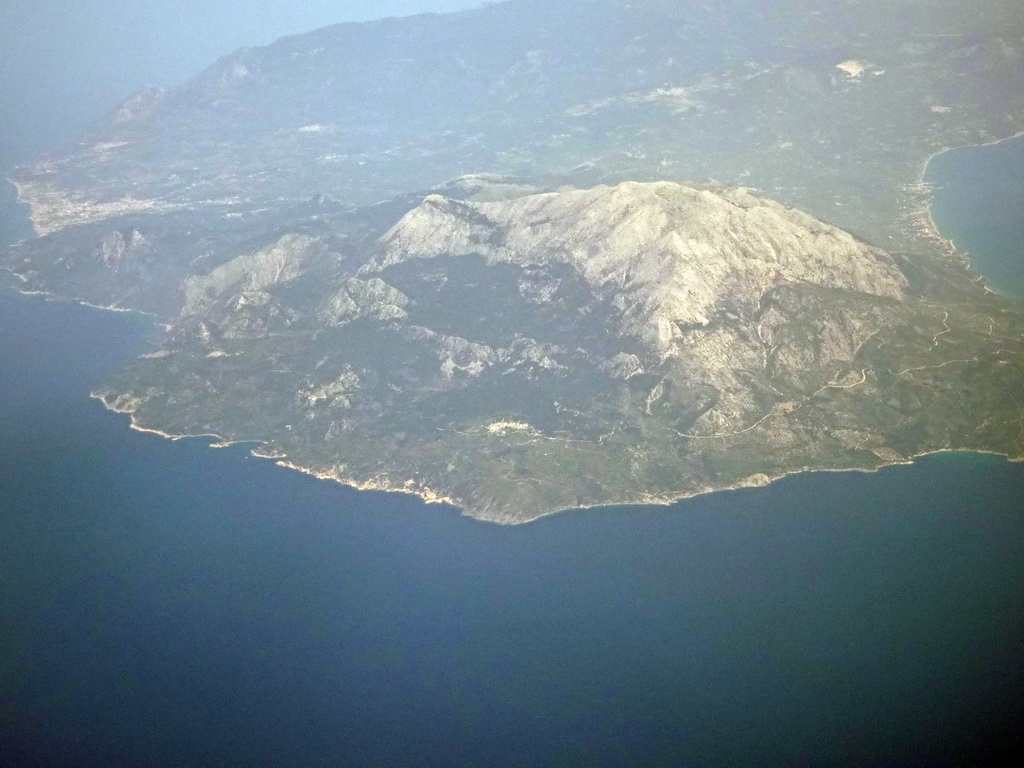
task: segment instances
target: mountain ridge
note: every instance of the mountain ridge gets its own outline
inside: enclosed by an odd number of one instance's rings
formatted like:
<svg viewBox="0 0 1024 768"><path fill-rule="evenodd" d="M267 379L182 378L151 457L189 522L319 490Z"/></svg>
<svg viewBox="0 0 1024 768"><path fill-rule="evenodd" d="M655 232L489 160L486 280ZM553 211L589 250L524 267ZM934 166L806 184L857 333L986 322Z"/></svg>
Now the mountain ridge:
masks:
<svg viewBox="0 0 1024 768"><path fill-rule="evenodd" d="M993 0L915 2L683 3L672 0L552 4L515 1L475 11L324 30L233 54L177 89L140 95L75 147L17 172L17 182L42 236L7 251L0 264L21 277L25 289L154 314L167 328L153 349L116 372L95 395L142 430L259 443L258 453L319 476L451 501L480 519L521 523L561 509L674 498L751 484L805 469L871 469L937 450L972 448L1019 458L1024 452L1018 417L1024 397L1024 310L1019 301L992 295L930 222L921 168L940 148L1015 134L1024 123L1024 20Z"/></svg>
<svg viewBox="0 0 1024 768"><path fill-rule="evenodd" d="M528 194L485 203L454 202L435 193L391 210L392 223L360 246L334 223L334 235L289 237L185 282L188 298L159 351L131 363L96 394L112 409L131 413L135 426L168 434L218 434L224 442L262 442L257 452L288 466L359 487L408 492L456 504L474 516L497 522L524 522L562 509L624 503L662 503L708 491L756 485L801 469L875 468L936 450L976 446L1015 457L1024 456L1024 436L1003 416L1021 396L1024 317L1013 303L973 293L938 309L889 255L813 218L737 189L709 190L670 183ZM730 281L718 282L708 322L676 322L670 350L637 327L634 306L657 309L666 281L641 279L610 291L573 262L556 256L560 232L590 255L607 251L636 276L650 251L624 249L600 201L656 216L664 212L650 203L652 191L682 194L688 215L711 223L696 231L714 244L736 233L716 220L724 195L754 210L768 205L782 234L760 220L754 230L795 263L807 254L827 265L825 284L799 279L746 282L755 289L746 301ZM855 282L830 280L843 259L862 260L880 270L887 293L862 291ZM543 214L549 228L540 238L552 246L543 258L497 225L529 231L537 222L521 211ZM452 227L410 227L422 212L440 212ZM487 237L460 239L458 227L480 225L484 210ZM992 384L966 395L957 369L971 381L992 379ZM702 249L713 269L729 263L714 246ZM789 250L805 239L815 244L809 251ZM733 270L757 261L741 254ZM487 247L505 249L501 258L488 257ZM984 435L964 424L986 424Z"/></svg>
<svg viewBox="0 0 1024 768"><path fill-rule="evenodd" d="M408 259L441 254L476 253L490 260L544 263L560 257L597 289L611 285L622 296L636 286L640 295L636 301L652 313L653 337L664 351L670 350L674 324L708 326L708 314L724 294L734 301L756 304L773 280L801 280L901 298L907 281L889 258L876 249L856 245L849 234L738 188L719 192L669 182L641 184L628 181L615 187L545 193L504 202L453 203L437 195L429 196L384 236L385 259L368 264L363 271L379 270ZM822 252L836 258L832 263L813 263ZM549 226L556 219L565 223L561 230ZM822 248L821 239L832 239L831 248ZM686 197L700 196L700 203ZM595 251L595 241L604 245Z"/></svg>

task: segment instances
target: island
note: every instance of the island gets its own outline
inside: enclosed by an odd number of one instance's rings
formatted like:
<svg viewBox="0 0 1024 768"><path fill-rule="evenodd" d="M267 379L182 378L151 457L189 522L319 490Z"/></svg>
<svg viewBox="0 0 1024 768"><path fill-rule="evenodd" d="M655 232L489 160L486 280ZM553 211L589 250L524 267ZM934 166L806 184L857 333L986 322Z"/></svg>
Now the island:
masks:
<svg viewBox="0 0 1024 768"><path fill-rule="evenodd" d="M560 3L514 0L470 11L340 25L234 53L175 90L146 88L75 145L19 170L14 179L39 235L0 256L25 290L154 315L165 329L154 348L123 366L93 395L141 430L256 445L252 453L325 479L453 504L479 520L519 524L565 509L623 504L663 504L706 492L762 485L793 472L878 468L937 451L970 449L1024 459L1024 301L994 294L931 222L923 174L929 158L946 147L1004 139L1024 127L1024 18L997 0L852 2L808 0L776 8L750 0L698 4L653 0Z"/></svg>

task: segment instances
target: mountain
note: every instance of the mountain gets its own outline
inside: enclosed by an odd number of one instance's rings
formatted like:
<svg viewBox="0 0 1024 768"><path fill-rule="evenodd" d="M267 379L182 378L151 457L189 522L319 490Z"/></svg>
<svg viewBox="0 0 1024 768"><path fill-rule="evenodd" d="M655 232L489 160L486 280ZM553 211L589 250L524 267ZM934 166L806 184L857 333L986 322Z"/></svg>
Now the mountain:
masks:
<svg viewBox="0 0 1024 768"><path fill-rule="evenodd" d="M160 346L123 367L95 395L145 430L259 443L255 452L318 476L455 503L477 518L515 524L570 507L665 502L697 493L764 482L803 469L873 468L931 451L962 447L1024 457L1019 415L1024 398L1024 311L1020 302L991 294L931 225L921 168L943 146L1001 138L1024 125L1024 19L996 0L828 2L543 2L516 0L471 11L332 27L230 55L179 88L139 93L74 147L18 171L15 179L41 236L9 251L1 262L33 290L154 314L168 327Z"/></svg>

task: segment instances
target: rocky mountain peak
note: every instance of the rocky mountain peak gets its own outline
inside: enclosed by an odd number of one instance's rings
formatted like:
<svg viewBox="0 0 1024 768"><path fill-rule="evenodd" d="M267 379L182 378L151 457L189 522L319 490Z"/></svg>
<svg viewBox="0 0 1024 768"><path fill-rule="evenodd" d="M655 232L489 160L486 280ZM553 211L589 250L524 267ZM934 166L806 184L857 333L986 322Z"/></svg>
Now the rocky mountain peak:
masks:
<svg viewBox="0 0 1024 768"><path fill-rule="evenodd" d="M147 86L126 99L109 117L109 123L113 126L121 126L149 116L166 95L166 89L156 86Z"/></svg>
<svg viewBox="0 0 1024 768"><path fill-rule="evenodd" d="M782 284L804 283L901 299L908 281L888 255L813 217L739 188L718 188L668 182L626 184L528 195L508 200L478 203L455 201L433 193L402 219L382 238L382 254L364 270L377 271L408 260L450 255L480 255L492 263L505 262L521 266L565 264L576 270L593 289L613 297L624 318L626 332L647 339L664 354L675 349L682 328L707 325L719 311L741 312L758 307L763 294Z"/></svg>
<svg viewBox="0 0 1024 768"><path fill-rule="evenodd" d="M994 295L932 226L921 168L941 148L1008 137L1024 125L1024 15L1001 0L806 0L785 4L749 0L514 0L463 12L331 27L229 55L164 96L145 94L76 144L12 174L39 234L0 257L28 291L79 298L100 306L144 310L168 322L160 348L123 367L97 395L140 427L168 434L217 434L323 478L452 502L483 519L517 523L569 507L671 500L713 490L756 484L802 469L873 468L931 451L966 448L1022 456L1020 406L1024 399L1024 314L1019 303Z"/></svg>

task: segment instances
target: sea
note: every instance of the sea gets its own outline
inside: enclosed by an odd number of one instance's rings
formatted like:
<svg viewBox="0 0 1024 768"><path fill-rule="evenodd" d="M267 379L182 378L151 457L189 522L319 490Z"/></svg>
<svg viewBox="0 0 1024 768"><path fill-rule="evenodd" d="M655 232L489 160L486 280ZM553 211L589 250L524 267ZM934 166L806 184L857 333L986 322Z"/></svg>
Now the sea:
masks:
<svg viewBox="0 0 1024 768"><path fill-rule="evenodd" d="M0 292L0 764L12 766L508 766L968 766L993 764L1021 746L1024 696L1024 465L975 454L940 454L874 473L804 474L761 488L706 495L665 508L627 507L568 512L515 528L484 524L407 496L358 491L302 475L249 456L244 446L212 450L205 439L171 441L129 430L126 418L106 412L88 393L125 359L144 350L154 328L145 318L19 295L9 286ZM937 190L934 218L1000 291L1021 290L1024 139L943 153L928 169Z"/></svg>

